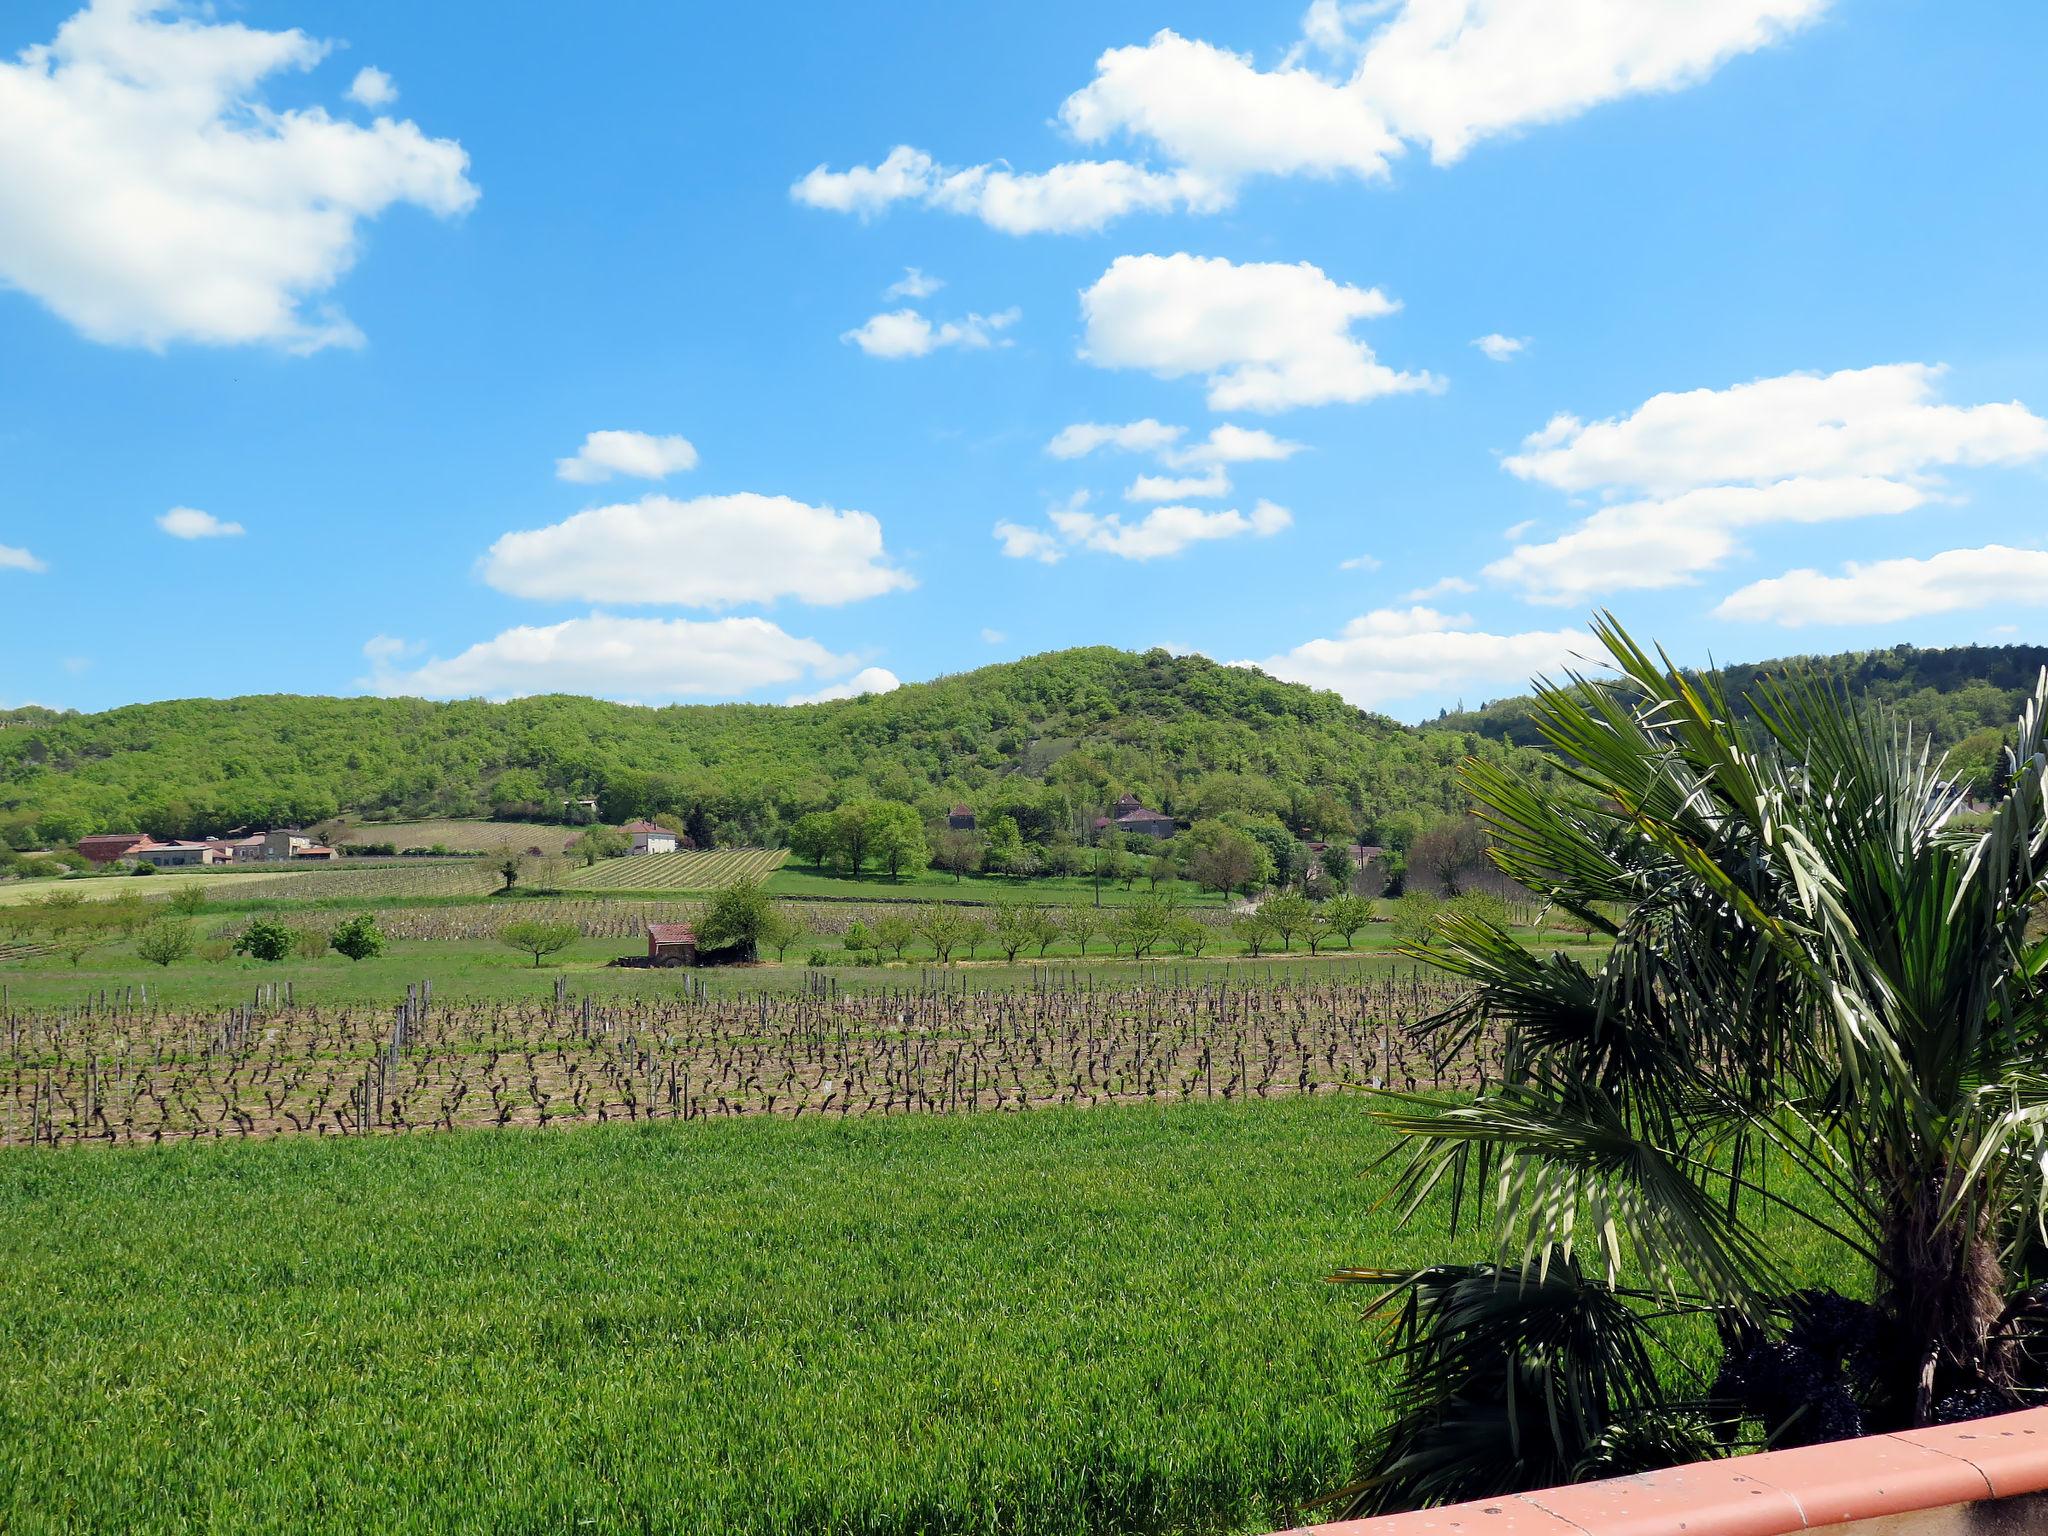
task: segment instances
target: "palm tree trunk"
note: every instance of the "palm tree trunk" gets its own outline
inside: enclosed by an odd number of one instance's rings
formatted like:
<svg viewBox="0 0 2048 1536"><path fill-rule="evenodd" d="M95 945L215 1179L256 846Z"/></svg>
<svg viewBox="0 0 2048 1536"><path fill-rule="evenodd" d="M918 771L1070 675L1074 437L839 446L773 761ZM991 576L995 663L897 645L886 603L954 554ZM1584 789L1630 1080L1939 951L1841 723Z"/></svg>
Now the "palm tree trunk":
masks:
<svg viewBox="0 0 2048 1536"><path fill-rule="evenodd" d="M1877 1304L1897 1327L1901 1348L1889 1371L1893 1414L1914 1428L1932 1424L1936 1404L1946 1393L1961 1388L2009 1389L2011 1382L2010 1362L1995 1335L2004 1304L2005 1278L1989 1211L1970 1223L1940 1220L1955 1185L1955 1173L1946 1171L1903 1182L1901 1197L1890 1212L1883 1254L1887 1273L1881 1277Z"/></svg>

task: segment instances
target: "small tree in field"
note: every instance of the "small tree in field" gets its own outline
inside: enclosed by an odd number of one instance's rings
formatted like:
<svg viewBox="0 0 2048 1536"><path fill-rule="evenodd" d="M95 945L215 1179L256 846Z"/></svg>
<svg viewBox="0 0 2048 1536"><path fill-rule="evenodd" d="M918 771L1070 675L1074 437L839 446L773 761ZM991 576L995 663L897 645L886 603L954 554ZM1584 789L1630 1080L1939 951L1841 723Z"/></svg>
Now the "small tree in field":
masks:
<svg viewBox="0 0 2048 1536"><path fill-rule="evenodd" d="M879 959L880 940L861 919L853 919L848 925L841 937L842 947L858 961L862 954L875 950Z"/></svg>
<svg viewBox="0 0 2048 1536"><path fill-rule="evenodd" d="M164 968L187 957L192 951L194 940L189 924L171 920L161 920L146 927L136 940L135 947L138 958Z"/></svg>
<svg viewBox="0 0 2048 1536"><path fill-rule="evenodd" d="M207 897L204 887L198 884L187 884L181 886L172 896L169 904L172 911L182 916L192 916L204 910L207 904Z"/></svg>
<svg viewBox="0 0 2048 1536"><path fill-rule="evenodd" d="M1090 943L1101 930L1101 921L1098 913L1093 909L1082 905L1067 908L1059 923L1066 936L1073 940L1080 955L1085 956Z"/></svg>
<svg viewBox="0 0 2048 1536"><path fill-rule="evenodd" d="M328 937L328 944L332 949L354 962L381 954L385 947L385 940L372 914L365 912L350 917L338 924Z"/></svg>
<svg viewBox="0 0 2048 1536"><path fill-rule="evenodd" d="M900 962L907 948L918 937L918 926L914 919L902 913L890 913L880 918L875 925L875 948L889 948Z"/></svg>
<svg viewBox="0 0 2048 1536"><path fill-rule="evenodd" d="M1336 933L1341 934L1347 947L1353 943L1355 934L1370 922L1373 914L1374 904L1371 900L1351 895L1339 895L1323 903L1322 917Z"/></svg>
<svg viewBox="0 0 2048 1536"><path fill-rule="evenodd" d="M767 909L757 929L757 943L762 947L774 950L778 963L783 961L789 948L807 933L804 927L790 913L786 907L778 904Z"/></svg>
<svg viewBox="0 0 2048 1536"><path fill-rule="evenodd" d="M1044 957L1051 944L1061 937L1063 929L1055 914L1044 905L1032 905L1023 909L1021 919L1028 944L1035 946L1040 958Z"/></svg>
<svg viewBox="0 0 2048 1536"><path fill-rule="evenodd" d="M1305 931L1315 916L1313 906L1306 898L1296 893L1288 893L1270 898L1261 905L1260 911L1282 942L1283 950L1290 950L1293 934Z"/></svg>
<svg viewBox="0 0 2048 1536"><path fill-rule="evenodd" d="M542 964L544 958L566 949L580 934L575 924L540 921L522 921L509 924L499 930L498 937L501 943L532 956L536 969Z"/></svg>
<svg viewBox="0 0 2048 1536"><path fill-rule="evenodd" d="M1269 920L1261 910L1240 916L1231 922L1231 932L1244 948L1245 953L1253 958L1257 958L1265 947L1277 936Z"/></svg>
<svg viewBox="0 0 2048 1536"><path fill-rule="evenodd" d="M502 891L509 891L514 888L522 871L521 861L518 856L508 854L495 865L495 871L503 880Z"/></svg>
<svg viewBox="0 0 2048 1536"><path fill-rule="evenodd" d="M296 938L295 930L274 919L258 917L247 927L235 942L235 951L265 963L274 963L282 960L292 951Z"/></svg>
<svg viewBox="0 0 2048 1536"><path fill-rule="evenodd" d="M957 910L940 903L932 903L923 909L918 920L918 932L933 949L936 960L941 964L946 964L965 936L965 926Z"/></svg>

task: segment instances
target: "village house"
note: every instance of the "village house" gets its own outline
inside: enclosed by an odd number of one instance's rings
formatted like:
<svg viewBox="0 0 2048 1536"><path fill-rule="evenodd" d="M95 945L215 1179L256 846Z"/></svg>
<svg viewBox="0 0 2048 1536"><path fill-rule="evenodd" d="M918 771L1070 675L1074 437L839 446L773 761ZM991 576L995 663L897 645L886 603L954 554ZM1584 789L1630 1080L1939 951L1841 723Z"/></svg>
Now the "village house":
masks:
<svg viewBox="0 0 2048 1536"><path fill-rule="evenodd" d="M214 847L206 842L178 840L162 841L147 839L130 848L123 857L161 869L215 864L222 861Z"/></svg>
<svg viewBox="0 0 2048 1536"><path fill-rule="evenodd" d="M648 923L646 927L648 961L653 964L664 966L687 966L696 963L696 938L692 926L680 923Z"/></svg>
<svg viewBox="0 0 2048 1536"><path fill-rule="evenodd" d="M947 818L948 831L973 831L977 829L977 816L972 808L963 804L956 804L951 809Z"/></svg>
<svg viewBox="0 0 2048 1536"><path fill-rule="evenodd" d="M675 832L646 820L628 822L621 830L632 839L631 852L636 855L666 854L676 852L679 846L679 838Z"/></svg>
<svg viewBox="0 0 2048 1536"><path fill-rule="evenodd" d="M1096 818L1094 825L1098 832L1112 828L1127 835L1138 835L1161 839L1173 837L1178 825L1170 815L1148 808L1135 796L1126 793L1118 801L1110 815Z"/></svg>
<svg viewBox="0 0 2048 1536"><path fill-rule="evenodd" d="M78 853L94 864L102 865L114 862L128 855L132 849L151 840L145 833L99 833L80 838L76 846Z"/></svg>

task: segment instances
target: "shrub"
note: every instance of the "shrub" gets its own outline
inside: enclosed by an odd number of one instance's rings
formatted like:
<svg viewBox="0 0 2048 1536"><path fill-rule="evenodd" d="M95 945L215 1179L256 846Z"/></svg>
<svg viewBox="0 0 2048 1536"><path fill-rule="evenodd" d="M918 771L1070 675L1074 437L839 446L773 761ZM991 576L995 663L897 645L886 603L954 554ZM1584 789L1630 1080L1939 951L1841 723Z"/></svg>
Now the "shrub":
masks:
<svg viewBox="0 0 2048 1536"><path fill-rule="evenodd" d="M172 911L184 916L196 915L206 907L208 899L204 887L196 884L184 884L172 896L169 904Z"/></svg>
<svg viewBox="0 0 2048 1536"><path fill-rule="evenodd" d="M540 921L521 921L505 925L497 934L501 943L531 955L536 969L540 966L544 957L565 949L579 936L580 930L575 924Z"/></svg>
<svg viewBox="0 0 2048 1536"><path fill-rule="evenodd" d="M281 922L270 918L259 917L251 923L234 942L234 951L265 963L273 963L283 960L293 949L296 939L295 931Z"/></svg>
<svg viewBox="0 0 2048 1536"><path fill-rule="evenodd" d="M338 924L328 937L328 944L337 952L355 962L381 954L385 947L385 940L372 914L364 912L348 918Z"/></svg>
<svg viewBox="0 0 2048 1536"><path fill-rule="evenodd" d="M158 871L155 865L146 861L140 861L129 872L133 876L156 875Z"/></svg>
<svg viewBox="0 0 2048 1536"><path fill-rule="evenodd" d="M140 933L135 944L137 956L146 962L164 967L187 957L193 949L194 939L190 925L184 922L165 919L152 923Z"/></svg>

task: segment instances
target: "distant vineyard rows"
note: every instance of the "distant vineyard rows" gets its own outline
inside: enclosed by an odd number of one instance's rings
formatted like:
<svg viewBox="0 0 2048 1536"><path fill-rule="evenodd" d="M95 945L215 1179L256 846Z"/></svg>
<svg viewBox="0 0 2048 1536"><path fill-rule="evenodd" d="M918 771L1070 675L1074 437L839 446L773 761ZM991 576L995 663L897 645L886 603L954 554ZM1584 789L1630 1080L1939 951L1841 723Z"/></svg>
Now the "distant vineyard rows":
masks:
<svg viewBox="0 0 2048 1536"><path fill-rule="evenodd" d="M607 860L578 871L562 881L564 890L668 890L709 891L742 882L763 880L787 859L787 849L736 848L631 856Z"/></svg>

